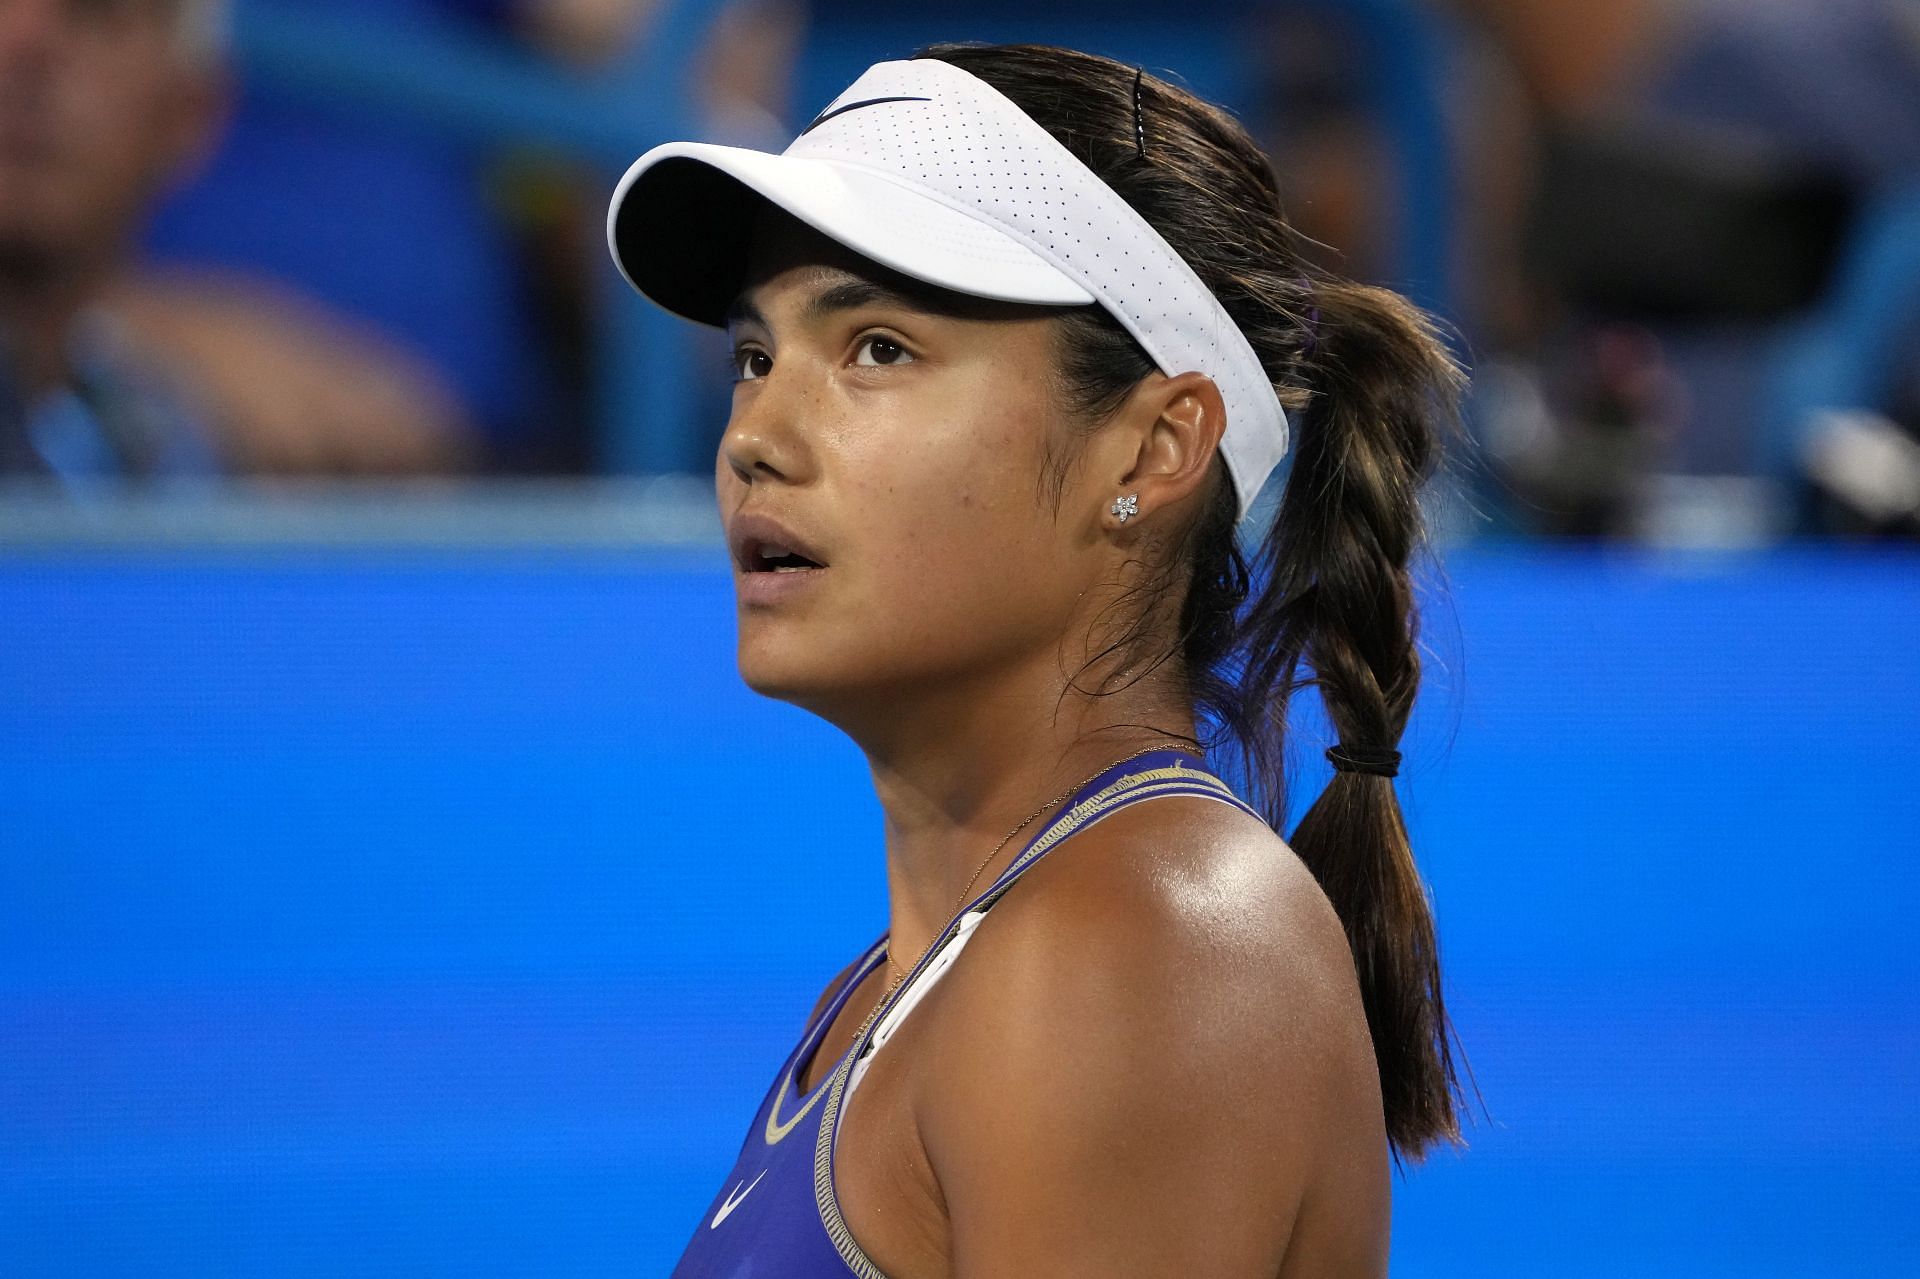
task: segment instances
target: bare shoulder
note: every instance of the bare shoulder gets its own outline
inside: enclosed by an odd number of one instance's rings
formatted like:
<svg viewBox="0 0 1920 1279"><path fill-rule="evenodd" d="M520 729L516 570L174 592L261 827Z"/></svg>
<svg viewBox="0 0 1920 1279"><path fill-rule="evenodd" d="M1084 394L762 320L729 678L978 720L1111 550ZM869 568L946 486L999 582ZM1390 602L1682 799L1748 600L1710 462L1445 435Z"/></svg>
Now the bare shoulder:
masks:
<svg viewBox="0 0 1920 1279"><path fill-rule="evenodd" d="M1304 865L1266 825L1235 808L1205 799L1171 798L1131 806L1054 849L995 907L949 981L952 998L936 1034L940 1104L923 1117L928 1150L950 1195L1006 1199L1006 1167L1048 1170L1045 1188L1018 1178L1026 1194L1058 1195L1070 1184L1085 1201L1060 1206L1083 1220L1103 1220L1130 1249L1168 1249L1166 1273L1266 1273L1295 1268L1300 1246L1330 1251L1320 1273L1372 1273L1386 1237L1386 1149L1374 1059L1348 947L1332 908ZM1334 1196L1351 1205L1340 1221L1313 1226L1326 1240L1297 1239L1296 1223L1321 1220L1315 1204ZM1116 1273L1160 1273L1156 1266L1137 1265Z"/></svg>
<svg viewBox="0 0 1920 1279"><path fill-rule="evenodd" d="M980 943L949 980L968 973L1005 1018L1060 1013L1056 1001L1109 1009L1121 1025L1146 1023L1183 1032L1195 1052L1230 1044L1222 1069L1248 1068L1249 1054L1261 1059L1251 1069L1269 1073L1284 1062L1297 1085L1316 1069L1373 1071L1372 1053L1347 940L1331 904L1303 863L1267 825L1235 807L1204 799L1172 798L1131 806L1059 846L1023 877L982 926Z"/></svg>

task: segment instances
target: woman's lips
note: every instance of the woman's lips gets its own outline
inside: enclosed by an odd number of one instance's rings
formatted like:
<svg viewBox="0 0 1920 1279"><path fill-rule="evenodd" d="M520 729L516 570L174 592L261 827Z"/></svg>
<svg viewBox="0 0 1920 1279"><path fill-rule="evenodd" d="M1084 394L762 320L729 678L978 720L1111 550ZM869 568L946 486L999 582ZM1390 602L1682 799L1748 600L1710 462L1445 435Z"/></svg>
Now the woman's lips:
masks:
<svg viewBox="0 0 1920 1279"><path fill-rule="evenodd" d="M728 538L734 561L737 598L742 607L768 607L789 603L816 589L829 567L825 555L808 540L766 512L737 512L728 522Z"/></svg>
<svg viewBox="0 0 1920 1279"><path fill-rule="evenodd" d="M740 512L728 520L728 542L737 569L748 575L770 574L786 569L794 571L826 567L828 560L811 543L771 516L760 512Z"/></svg>
<svg viewBox="0 0 1920 1279"><path fill-rule="evenodd" d="M791 568L774 571L747 571L736 567L735 578L737 598L742 606L769 607L793 601L815 588L830 569L822 567Z"/></svg>

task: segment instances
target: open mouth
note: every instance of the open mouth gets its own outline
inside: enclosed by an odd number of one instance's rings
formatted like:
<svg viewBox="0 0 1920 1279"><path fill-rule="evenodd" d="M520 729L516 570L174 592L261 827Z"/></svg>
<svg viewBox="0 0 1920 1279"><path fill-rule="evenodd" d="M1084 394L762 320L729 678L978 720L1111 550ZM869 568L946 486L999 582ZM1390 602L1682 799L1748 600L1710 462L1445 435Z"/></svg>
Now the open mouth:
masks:
<svg viewBox="0 0 1920 1279"><path fill-rule="evenodd" d="M753 573L780 573L819 569L826 566L789 548L773 542L750 542L745 549L743 564L746 572Z"/></svg>

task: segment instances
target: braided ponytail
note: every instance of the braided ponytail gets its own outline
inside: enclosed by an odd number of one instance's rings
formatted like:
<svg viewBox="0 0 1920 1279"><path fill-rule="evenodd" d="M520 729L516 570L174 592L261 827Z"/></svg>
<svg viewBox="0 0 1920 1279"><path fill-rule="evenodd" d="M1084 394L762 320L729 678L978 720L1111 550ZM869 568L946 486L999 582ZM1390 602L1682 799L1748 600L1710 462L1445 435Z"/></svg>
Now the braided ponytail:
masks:
<svg viewBox="0 0 1920 1279"><path fill-rule="evenodd" d="M1435 463L1437 428L1458 391L1459 375L1419 311L1391 292L1343 282L1322 282L1312 291L1319 332L1304 375L1309 392L1286 492L1259 558L1260 592L1247 608L1235 646L1246 660L1240 695L1268 691L1263 725L1242 739L1257 780L1283 776L1277 755L1289 696L1309 671L1342 751L1353 756L1394 759L1421 680L1410 563L1422 533L1417 493ZM1391 780L1385 775L1341 766L1293 832L1291 844L1326 892L1346 930L1375 1047L1390 1138L1398 1149L1417 1153L1435 1138L1460 1139L1451 1099L1456 1088L1432 915ZM1276 785L1259 799L1271 822L1282 821L1286 797Z"/></svg>
<svg viewBox="0 0 1920 1279"><path fill-rule="evenodd" d="M1218 729L1212 745L1239 757L1248 795L1277 831L1286 823L1285 734L1294 691L1317 687L1346 759L1377 771L1342 767L1293 832L1291 844L1324 889L1346 931L1373 1040L1389 1139L1398 1153L1417 1157L1437 1140L1459 1141L1455 1077L1431 911L1387 770L1413 707L1420 676L1410 562L1422 536L1418 491L1435 465L1441 431L1453 418L1463 379L1424 315L1395 293L1346 281L1310 278L1299 260L1267 160L1237 122L1185 92L1106 59L1043 46L947 46L926 50L996 86L1122 196L1187 260L1247 337L1299 427L1285 495L1270 531L1249 559L1236 540L1237 502L1221 468L1204 511L1173 545L1155 585L1182 592L1175 651L1139 654L1135 670L1178 657L1199 715ZM1062 377L1085 421L1098 425L1155 366L1111 316L1090 307L1063 315Z"/></svg>

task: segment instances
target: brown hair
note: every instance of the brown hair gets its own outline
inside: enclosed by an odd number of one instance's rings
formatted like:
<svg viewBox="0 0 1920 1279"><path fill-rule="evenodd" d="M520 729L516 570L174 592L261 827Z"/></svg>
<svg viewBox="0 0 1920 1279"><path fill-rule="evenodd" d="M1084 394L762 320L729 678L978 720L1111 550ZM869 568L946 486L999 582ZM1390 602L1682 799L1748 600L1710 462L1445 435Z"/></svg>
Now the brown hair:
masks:
<svg viewBox="0 0 1920 1279"><path fill-rule="evenodd" d="M1218 461L1205 511L1172 545L1158 589L1183 589L1177 647L1153 660L1178 656L1202 718L1218 728L1212 747L1237 754L1251 799L1278 831L1286 820L1284 733L1293 692L1316 686L1342 747L1357 755L1393 752L1406 725L1421 677L1409 561L1423 537L1417 493L1435 465L1440 439L1454 418L1463 378L1426 315L1395 293L1309 271L1298 254L1268 160L1237 121L1182 89L1105 58L1049 47L941 45L921 52L967 70L1011 99L1140 213L1188 262L1245 334L1295 421L1297 436L1283 500L1268 533L1249 561L1236 540L1237 501ZM1417 1158L1436 1140L1459 1141L1455 1073L1432 915L1391 779L1339 770L1289 840L1331 900L1348 937L1373 1041L1389 1138L1396 1153ZM1155 365L1109 314L1091 306L1063 315L1061 375L1076 407L1094 424L1108 416Z"/></svg>

